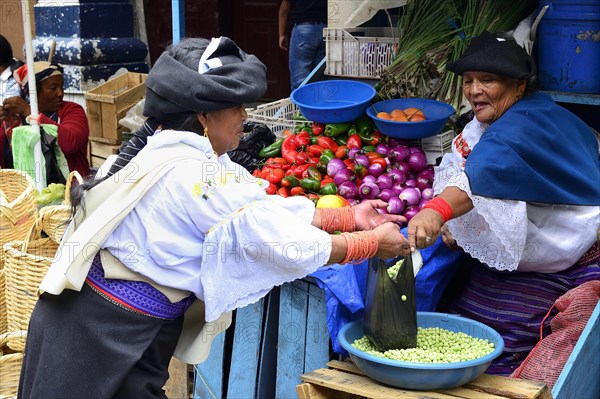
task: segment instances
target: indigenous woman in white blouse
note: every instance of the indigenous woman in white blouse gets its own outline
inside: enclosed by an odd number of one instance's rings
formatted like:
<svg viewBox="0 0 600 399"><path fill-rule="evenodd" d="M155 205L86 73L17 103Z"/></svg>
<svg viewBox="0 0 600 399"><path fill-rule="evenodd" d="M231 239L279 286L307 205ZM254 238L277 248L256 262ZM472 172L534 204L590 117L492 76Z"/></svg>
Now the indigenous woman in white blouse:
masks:
<svg viewBox="0 0 600 399"><path fill-rule="evenodd" d="M445 155L435 174L434 188L437 196L408 223L408 237L412 248L429 246L441 233L445 244L465 252L464 273L455 277L467 284L452 304L450 311L484 322L501 333L505 341L505 353L490 366L489 373L511 374L538 341L540 324L544 323L545 336L549 331L550 317L542 321L558 296L587 281L600 279L598 232L600 225L600 175L598 143L591 128L576 116L553 102L551 98L534 90L535 66L533 60L514 40L486 32L473 40L460 60L449 64L448 68L463 77L463 91L476 116L454 140L451 154Z"/></svg>
<svg viewBox="0 0 600 399"><path fill-rule="evenodd" d="M79 398L165 398L163 387L168 377L168 365L172 354L189 363L198 363L207 358L213 336L229 326L233 309L256 302L275 286L306 276L325 264L342 263L376 255L386 259L399 255L407 244L396 223L406 219L377 212L388 204L382 201L370 201L354 207L320 210L307 198L268 196L260 180L230 160L226 152L238 147L247 115L243 103L256 101L266 91L266 68L257 58L240 50L228 37L214 39L187 39L162 54L148 75L144 115L161 124L149 135L147 144L114 174L82 185L82 192L71 197L76 211L59 248L56 259L41 285L41 294L31 317L18 397ZM173 129L192 115L201 126L200 133Z"/></svg>

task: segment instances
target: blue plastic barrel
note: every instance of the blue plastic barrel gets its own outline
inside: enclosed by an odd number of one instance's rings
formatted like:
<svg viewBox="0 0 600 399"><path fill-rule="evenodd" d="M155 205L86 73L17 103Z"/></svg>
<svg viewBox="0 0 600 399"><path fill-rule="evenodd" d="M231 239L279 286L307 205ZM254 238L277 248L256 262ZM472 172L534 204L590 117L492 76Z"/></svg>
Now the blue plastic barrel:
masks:
<svg viewBox="0 0 600 399"><path fill-rule="evenodd" d="M541 0L539 6L549 5L549 8L541 20L537 32L538 76L540 87L546 90L596 94L600 93L600 0L559 0L555 1Z"/></svg>

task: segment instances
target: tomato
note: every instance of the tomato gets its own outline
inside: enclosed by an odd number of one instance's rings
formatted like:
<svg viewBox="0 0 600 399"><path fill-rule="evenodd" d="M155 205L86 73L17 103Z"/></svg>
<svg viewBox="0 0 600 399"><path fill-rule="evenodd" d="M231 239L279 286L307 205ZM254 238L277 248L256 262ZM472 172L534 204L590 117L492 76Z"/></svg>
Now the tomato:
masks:
<svg viewBox="0 0 600 399"><path fill-rule="evenodd" d="M382 157L378 158L375 158L371 160L371 164L379 164L382 166L383 170L386 170L387 166L387 161Z"/></svg>
<svg viewBox="0 0 600 399"><path fill-rule="evenodd" d="M276 184L270 183L269 184L265 189L266 193L270 195L272 195L276 194L277 188Z"/></svg>
<svg viewBox="0 0 600 399"><path fill-rule="evenodd" d="M323 177L323 178L320 183L321 188L329 183L335 182L334 181L334 179L330 177Z"/></svg>
<svg viewBox="0 0 600 399"><path fill-rule="evenodd" d="M385 157L381 154L376 152L368 152L364 155L368 155L367 156L369 160L371 164L372 163L374 159L383 158Z"/></svg>
<svg viewBox="0 0 600 399"><path fill-rule="evenodd" d="M320 157L320 156L325 150L325 148L319 145L309 145L307 149L308 154L312 157Z"/></svg>
<svg viewBox="0 0 600 399"><path fill-rule="evenodd" d="M342 145L340 147L339 145L337 149L335 152L335 157L339 159L343 159L347 157L348 149L346 146Z"/></svg>
<svg viewBox="0 0 600 399"><path fill-rule="evenodd" d="M301 195L305 193L305 191L302 187L298 186L299 187L293 187L290 191L290 193L292 196Z"/></svg>
<svg viewBox="0 0 600 399"><path fill-rule="evenodd" d="M295 163L298 165L303 165L307 163L309 161L310 157L308 153L304 152L298 152L296 156Z"/></svg>
<svg viewBox="0 0 600 399"><path fill-rule="evenodd" d="M289 197L290 195L290 190L286 187L281 187L275 192L279 195L285 198Z"/></svg>
<svg viewBox="0 0 600 399"><path fill-rule="evenodd" d="M266 179L268 181L271 183L276 184L280 183L281 181L285 176L285 172L283 169L279 168L270 168L269 167L268 172Z"/></svg>

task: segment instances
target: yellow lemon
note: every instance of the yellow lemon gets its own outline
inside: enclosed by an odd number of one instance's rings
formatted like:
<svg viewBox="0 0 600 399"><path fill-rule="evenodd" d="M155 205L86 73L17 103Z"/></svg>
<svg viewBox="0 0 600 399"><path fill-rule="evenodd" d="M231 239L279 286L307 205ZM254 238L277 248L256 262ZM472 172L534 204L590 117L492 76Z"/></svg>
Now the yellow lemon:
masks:
<svg viewBox="0 0 600 399"><path fill-rule="evenodd" d="M351 205L347 200L339 195L332 194L334 195L324 195L320 197L316 204L316 208L337 208Z"/></svg>

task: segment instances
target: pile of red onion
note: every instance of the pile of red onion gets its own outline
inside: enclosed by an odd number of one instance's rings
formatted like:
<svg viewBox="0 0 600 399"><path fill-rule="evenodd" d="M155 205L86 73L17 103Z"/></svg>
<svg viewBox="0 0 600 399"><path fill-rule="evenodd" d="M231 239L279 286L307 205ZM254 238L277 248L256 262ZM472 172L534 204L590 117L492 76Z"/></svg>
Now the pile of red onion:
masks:
<svg viewBox="0 0 600 399"><path fill-rule="evenodd" d="M354 164L361 164L367 168L368 174L361 179L340 159L331 159L327 166L327 174L333 178L338 190L338 194L355 204L368 199L382 199L388 203L388 207L383 212L403 215L409 220L435 195L432 188L434 176L433 165L427 163L426 155L421 148L408 145L408 143L391 139L386 143L381 143L376 147L376 151L384 156L387 164L385 170L379 163L371 163L365 152L358 148L348 150L348 158L352 160Z"/></svg>

